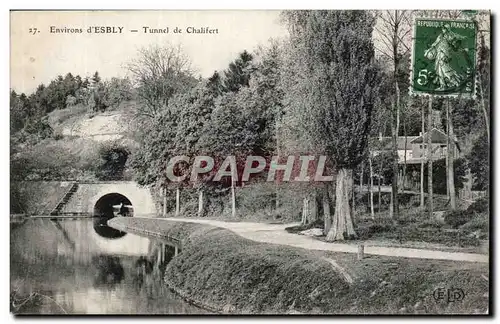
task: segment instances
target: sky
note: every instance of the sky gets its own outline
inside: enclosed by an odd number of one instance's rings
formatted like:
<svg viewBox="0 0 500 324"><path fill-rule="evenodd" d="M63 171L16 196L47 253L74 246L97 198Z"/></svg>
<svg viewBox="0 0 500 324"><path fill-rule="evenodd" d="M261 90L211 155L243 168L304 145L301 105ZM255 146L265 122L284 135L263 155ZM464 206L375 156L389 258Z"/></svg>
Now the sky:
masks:
<svg viewBox="0 0 500 324"><path fill-rule="evenodd" d="M11 39L10 88L20 92L30 93L41 83L48 83L59 75L64 75L70 72L74 75L91 76L96 70L104 79L127 76L125 64L136 57L139 48L151 45L176 45L181 44L186 54L191 58L193 66L201 77L208 77L216 70L224 70L233 59L243 50L253 51L258 45L264 45L272 38L286 37L288 33L285 26L279 22L279 11L265 10L236 10L209 11L184 10L183 11L11 11ZM86 32L88 27L122 27L122 34L99 34ZM187 27L217 29L217 34L186 34ZM50 33L51 26L60 29L67 28L82 29L83 33ZM160 29L169 28L169 34L155 34L142 32L145 26ZM384 47L376 30L373 35L377 56ZM184 32L180 34L172 33L176 26ZM407 36L408 46L411 41L411 32ZM37 28L37 32L30 34L30 28ZM381 28L379 20L376 28ZM136 28L137 33L129 32Z"/></svg>
<svg viewBox="0 0 500 324"><path fill-rule="evenodd" d="M10 87L18 92L31 92L41 83L48 83L59 75L64 75L70 72L74 75L90 76L97 70L103 79L126 76L125 63L136 57L138 48L155 44L181 44L186 54L191 58L194 68L203 77L208 77L216 70L222 70L244 50L252 51L259 45L264 45L272 38L279 38L287 35L286 27L279 23L279 11L85 11L15 11L11 13L11 41ZM106 34L86 33L87 29L94 26L123 27L121 34ZM187 27L218 29L218 34L186 34ZM83 33L50 33L51 26L60 29L67 28L82 29ZM169 28L169 34L143 33L144 26L161 29ZM180 34L172 33L176 26L184 31ZM129 31L134 29L138 30L137 34Z"/></svg>

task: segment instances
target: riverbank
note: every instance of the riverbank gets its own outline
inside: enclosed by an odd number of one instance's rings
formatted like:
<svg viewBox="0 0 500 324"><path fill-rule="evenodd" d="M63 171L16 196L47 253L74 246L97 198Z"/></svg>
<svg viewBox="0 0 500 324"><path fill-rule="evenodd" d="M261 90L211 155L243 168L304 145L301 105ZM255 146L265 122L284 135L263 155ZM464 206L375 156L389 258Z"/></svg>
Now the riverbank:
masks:
<svg viewBox="0 0 500 324"><path fill-rule="evenodd" d="M376 256L371 256L359 261L351 254L310 250L282 245L251 241L227 229L208 225L159 219L127 218L115 218L108 223L113 227L145 235L153 233L179 239L182 252L171 260L165 272L165 282L176 292L197 305L220 313L261 314L311 313L322 314L357 314L361 313L378 314L472 314L484 313L488 306L488 264L483 264ZM433 292L437 289L449 287L459 287L466 292L466 298L461 303L451 303L434 299Z"/></svg>

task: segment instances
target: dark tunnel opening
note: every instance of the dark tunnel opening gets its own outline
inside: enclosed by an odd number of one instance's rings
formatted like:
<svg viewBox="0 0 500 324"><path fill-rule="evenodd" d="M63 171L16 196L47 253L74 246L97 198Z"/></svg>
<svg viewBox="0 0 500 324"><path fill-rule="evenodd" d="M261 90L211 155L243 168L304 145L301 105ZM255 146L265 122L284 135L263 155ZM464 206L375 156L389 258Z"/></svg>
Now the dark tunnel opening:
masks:
<svg viewBox="0 0 500 324"><path fill-rule="evenodd" d="M112 228L107 225L107 221L115 217L133 217L133 209L131 201L126 197L118 193L111 193L103 196L97 201L94 207L94 229L99 236L103 237L113 239L122 237L126 235L126 232L120 231Z"/></svg>

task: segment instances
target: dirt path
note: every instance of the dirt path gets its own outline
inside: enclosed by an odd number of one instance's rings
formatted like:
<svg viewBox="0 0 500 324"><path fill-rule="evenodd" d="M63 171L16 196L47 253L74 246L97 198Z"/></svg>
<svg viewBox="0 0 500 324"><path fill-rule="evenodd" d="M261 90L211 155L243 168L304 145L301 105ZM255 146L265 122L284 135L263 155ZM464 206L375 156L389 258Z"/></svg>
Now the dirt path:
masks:
<svg viewBox="0 0 500 324"><path fill-rule="evenodd" d="M310 237L286 232L285 228L296 224L273 224L242 222L229 222L213 220L193 219L166 218L165 220L174 221L201 223L228 229L244 237L255 241L262 242L287 245L297 247L314 250L321 250L337 252L357 253L358 246L354 244L332 243L322 242ZM455 252L449 252L433 250L393 247L373 246L365 246L365 254L412 258L463 261L489 263L489 255L482 254Z"/></svg>

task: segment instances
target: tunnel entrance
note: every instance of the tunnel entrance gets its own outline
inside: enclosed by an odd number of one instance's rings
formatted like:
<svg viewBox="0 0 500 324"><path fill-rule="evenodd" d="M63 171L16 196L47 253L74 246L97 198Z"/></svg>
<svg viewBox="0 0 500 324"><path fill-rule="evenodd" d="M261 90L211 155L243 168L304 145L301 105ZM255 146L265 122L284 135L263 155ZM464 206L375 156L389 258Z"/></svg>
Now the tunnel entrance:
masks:
<svg viewBox="0 0 500 324"><path fill-rule="evenodd" d="M112 239L122 237L126 235L126 232L120 231L112 228L107 225L107 221L115 217L133 217L133 209L131 201L126 197L118 193L111 193L103 196L97 201L94 207L94 229L99 236Z"/></svg>

